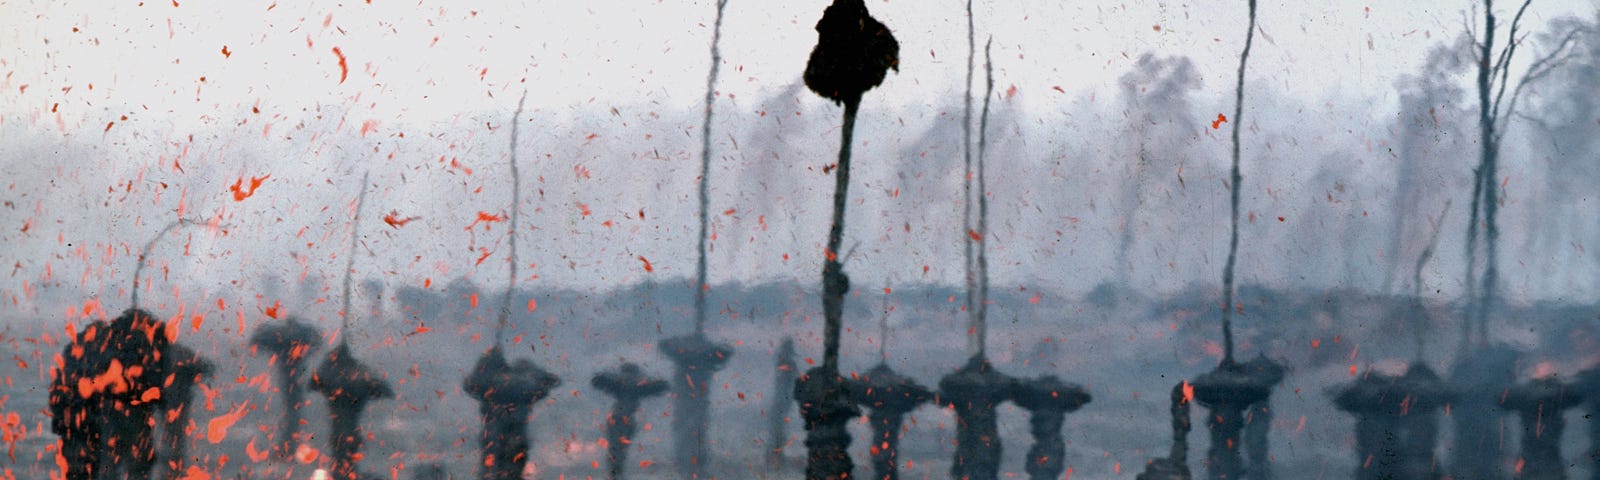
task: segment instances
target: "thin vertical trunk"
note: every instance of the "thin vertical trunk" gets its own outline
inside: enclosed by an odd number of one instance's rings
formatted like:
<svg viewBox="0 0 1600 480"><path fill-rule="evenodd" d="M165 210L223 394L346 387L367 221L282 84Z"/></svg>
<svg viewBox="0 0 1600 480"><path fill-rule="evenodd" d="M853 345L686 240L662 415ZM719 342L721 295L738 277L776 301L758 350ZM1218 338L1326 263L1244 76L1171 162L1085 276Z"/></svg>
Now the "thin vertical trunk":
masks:
<svg viewBox="0 0 1600 480"><path fill-rule="evenodd" d="M708 288L707 257L709 221L709 180L711 157L711 129L715 96L715 85L720 69L721 60L719 46L723 18L727 0L718 0L716 6L717 11L713 28L713 37L711 45L711 62L707 79L707 86L704 98L704 114L702 126L702 161L698 189L699 211L699 234L697 246L696 280L694 296L695 326L695 335L703 334L706 317L706 292Z"/></svg>
<svg viewBox="0 0 1600 480"><path fill-rule="evenodd" d="M963 225L961 235L964 246L964 272L967 291L965 301L966 312L969 317L969 329L976 330L978 319L975 302L977 289L976 266L974 259L974 243L971 237L972 227L972 188L973 166L972 139L972 98L975 55L975 31L972 4L972 0L968 0L966 5L969 51L966 73L966 88L964 98L964 106L962 148L964 158L963 187ZM982 345L975 337L969 340L969 349L977 353L982 353Z"/></svg>
<svg viewBox="0 0 1600 480"><path fill-rule="evenodd" d="M986 320L989 284L987 250L987 245L990 240L987 228L988 210L986 183L986 151L987 139L986 135L991 99L993 95L994 82L990 50L992 38L985 45L986 89L980 119L978 135L978 164L977 168L978 184L978 250L977 254L978 288L976 304L976 340L978 344L978 352L981 357L986 352L987 325Z"/></svg>
<svg viewBox="0 0 1600 480"><path fill-rule="evenodd" d="M1222 320L1224 339L1224 364L1233 364L1234 352L1233 334L1231 323L1233 314L1235 269L1239 238L1238 230L1240 199L1242 180L1240 169L1240 132L1242 125L1242 113L1243 91L1248 56L1251 48L1256 21L1256 0L1249 0L1249 21L1245 45L1241 54L1236 91L1236 107L1233 119L1232 144L1231 195L1231 229L1229 249L1223 276L1224 290L1224 300Z"/></svg>
<svg viewBox="0 0 1600 480"><path fill-rule="evenodd" d="M860 102L860 96L844 99L844 107L841 143L836 174L836 188L833 198L833 215L825 255L822 296L825 318L825 347L823 368L830 375L838 375L839 338L842 328L842 305L848 286L848 281L843 272L839 252L844 228L850 170L851 150L854 126Z"/></svg>

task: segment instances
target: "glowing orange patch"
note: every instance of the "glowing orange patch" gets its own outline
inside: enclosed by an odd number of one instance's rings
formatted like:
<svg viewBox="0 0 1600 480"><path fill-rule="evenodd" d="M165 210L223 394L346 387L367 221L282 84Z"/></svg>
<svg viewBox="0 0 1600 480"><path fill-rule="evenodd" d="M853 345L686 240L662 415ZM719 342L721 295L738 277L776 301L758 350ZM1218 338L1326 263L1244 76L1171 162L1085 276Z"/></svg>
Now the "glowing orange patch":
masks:
<svg viewBox="0 0 1600 480"><path fill-rule="evenodd" d="M229 412L210 420L207 425L207 440L213 444L218 444L227 436L227 429L237 423L245 415L248 402L232 407Z"/></svg>

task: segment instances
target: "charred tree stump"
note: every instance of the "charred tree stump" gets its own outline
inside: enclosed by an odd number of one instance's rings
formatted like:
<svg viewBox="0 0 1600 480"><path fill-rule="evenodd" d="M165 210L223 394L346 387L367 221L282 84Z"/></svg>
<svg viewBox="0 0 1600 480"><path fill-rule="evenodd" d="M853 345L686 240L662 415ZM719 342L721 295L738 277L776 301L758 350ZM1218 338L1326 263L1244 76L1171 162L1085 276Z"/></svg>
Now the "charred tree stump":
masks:
<svg viewBox="0 0 1600 480"><path fill-rule="evenodd" d="M1193 477L1187 463L1188 450L1187 437L1191 429L1191 417L1192 387L1186 381L1174 386L1171 395L1171 405L1170 410L1172 419L1173 443L1168 457L1155 459L1137 476L1135 480L1189 480Z"/></svg>
<svg viewBox="0 0 1600 480"><path fill-rule="evenodd" d="M1436 480L1442 477L1436 453L1440 421L1439 414L1446 404L1453 401L1454 394L1433 369L1420 362L1415 362L1399 380L1400 391L1410 400L1403 408L1398 424L1404 431L1399 447L1402 455L1399 471L1402 479Z"/></svg>
<svg viewBox="0 0 1600 480"><path fill-rule="evenodd" d="M314 373L310 383L310 388L326 397L330 414L330 448L333 460L332 473L334 480L363 480L371 476L360 474L358 469L359 453L365 437L360 426L362 414L370 401L394 397L392 389L381 375L362 363L354 357L347 343L341 342L337 347L330 351Z"/></svg>
<svg viewBox="0 0 1600 480"><path fill-rule="evenodd" d="M674 363L676 370L673 382L674 401L672 425L675 437L674 450L675 466L683 478L707 478L711 462L706 445L710 408L709 385L716 372L723 368L733 352L729 346L713 342L698 333L661 340L658 346L662 354L667 356Z"/></svg>
<svg viewBox="0 0 1600 480"><path fill-rule="evenodd" d="M1035 444L1027 452L1025 469L1033 480L1052 480L1060 478L1065 469L1065 444L1061 434L1065 415L1077 410L1090 401L1092 397L1079 385L1065 383L1053 375L1046 375L1033 380L1019 382L1013 401L1019 406L1030 411L1030 430Z"/></svg>
<svg viewBox="0 0 1600 480"><path fill-rule="evenodd" d="M769 468L780 469L786 464L784 450L788 442L787 424L788 416L794 404L794 385L799 372L796 360L796 353L793 339L786 336L780 346L776 358L773 398L768 413L768 447L767 464Z"/></svg>
<svg viewBox="0 0 1600 480"><path fill-rule="evenodd" d="M1357 469L1352 477L1360 480L1438 480L1441 476L1435 456L1438 431L1438 413L1453 398L1437 374L1424 364L1416 363L1403 375L1398 377L1370 371L1351 384L1334 393L1334 402L1337 408L1357 416Z"/></svg>
<svg viewBox="0 0 1600 480"><path fill-rule="evenodd" d="M105 339L92 343L103 351L95 356L110 363L97 370L104 373L93 382L99 384L99 378L115 378L112 382L103 386L100 405L102 442L97 445L100 457L99 464L110 477L141 480L150 478L156 464L154 432L163 382L169 374L169 340L160 321L144 310L130 308L113 321L102 333Z"/></svg>
<svg viewBox="0 0 1600 480"><path fill-rule="evenodd" d="M1553 376L1549 376L1532 380L1511 389L1505 396L1504 408L1515 411L1519 415L1522 431L1520 444L1521 450L1517 472L1513 477L1519 480L1564 480L1568 478L1560 444L1565 425L1565 411L1582 403L1584 398L1581 392Z"/></svg>
<svg viewBox="0 0 1600 480"><path fill-rule="evenodd" d="M1273 413L1270 403L1270 397L1250 405L1247 410L1243 438L1243 445L1248 462L1246 476L1251 480L1270 480L1274 478L1272 471L1269 443L1269 434ZM1263 353L1241 365L1248 373L1257 377L1258 382L1271 388L1281 382L1287 371L1286 367L1268 358Z"/></svg>
<svg viewBox="0 0 1600 480"><path fill-rule="evenodd" d="M621 479L626 466L628 449L637 430L635 415L643 400L663 394L668 388L667 382L646 375L639 366L633 363L625 363L616 370L597 374L590 380L593 386L616 400L606 422L608 478L614 480Z"/></svg>
<svg viewBox="0 0 1600 480"><path fill-rule="evenodd" d="M1505 346L1479 346L1463 352L1452 369L1450 383L1459 396L1451 404L1454 439L1454 444L1450 461L1450 475L1455 478L1482 480L1504 480L1506 476L1509 455L1507 443L1503 441L1503 419L1506 413L1500 406L1502 394L1513 386L1519 353Z"/></svg>
<svg viewBox="0 0 1600 480"><path fill-rule="evenodd" d="M1340 409L1357 417L1356 432L1357 468L1352 477L1359 480L1399 479L1400 452L1397 420L1400 404L1406 399L1396 396L1395 378L1378 372L1368 371L1354 382L1334 393L1334 403Z"/></svg>
<svg viewBox="0 0 1600 480"><path fill-rule="evenodd" d="M862 375L858 381L848 384L856 390L853 394L858 404L871 410L869 416L872 432L870 452L874 469L874 480L898 480L898 446L905 415L932 399L933 394L930 390L916 383L914 379L900 375L887 365L881 363Z"/></svg>
<svg viewBox="0 0 1600 480"><path fill-rule="evenodd" d="M851 438L845 424L862 414L851 398L850 387L846 380L833 371L821 366L809 370L797 380L794 395L808 433L804 443L807 448L806 478L813 480L840 480L848 478L852 475L854 465L848 451Z"/></svg>
<svg viewBox="0 0 1600 480"><path fill-rule="evenodd" d="M186 431L190 416L194 386L212 373L213 367L212 363L201 357L193 350L175 343L170 345L168 352L170 373L167 385L163 390L161 401L166 414L162 416L163 436L162 444L166 466L171 477L176 478L185 468L189 461L187 454L188 441Z"/></svg>
<svg viewBox="0 0 1600 480"><path fill-rule="evenodd" d="M317 329L293 317L289 317L284 322L265 324L257 328L250 340L250 344L269 353L270 362L275 368L277 385L281 396L283 411L271 448L272 454L278 459L290 459L296 449L301 421L300 409L305 405L304 395L306 364L312 352L322 347L322 339Z"/></svg>
<svg viewBox="0 0 1600 480"><path fill-rule="evenodd" d="M1268 400L1271 385L1263 383L1260 377L1251 374L1242 365L1225 359L1218 367L1196 379L1192 384L1195 400L1210 411L1207 424L1211 439L1206 461L1207 478L1214 480L1237 480L1243 478L1245 467L1239 451L1241 435L1244 425L1244 411L1251 405Z"/></svg>
<svg viewBox="0 0 1600 480"><path fill-rule="evenodd" d="M482 356L464 383L463 390L479 402L483 425L480 443L482 457L480 478L487 480L513 480L521 478L527 463L531 444L527 433L532 407L560 383L559 378L526 359L508 362L498 345Z"/></svg>
<svg viewBox="0 0 1600 480"><path fill-rule="evenodd" d="M51 431L61 439L60 453L65 462L64 480L90 480L96 478L106 466L98 461L103 439L103 415L100 410L106 402L101 398L108 394L96 389L80 390L80 385L93 385L92 380L101 374L110 363L109 353L104 346L109 323L97 320L84 327L63 348L61 355L64 364L54 370L48 401L51 417Z"/></svg>
<svg viewBox="0 0 1600 480"><path fill-rule="evenodd" d="M1014 398L1018 381L1014 378L996 371L986 358L975 355L960 369L941 379L939 386L939 403L954 408L957 418L957 447L951 468L951 477L958 480L996 480L1000 466L1002 443L998 434L997 409L1000 403Z"/></svg>

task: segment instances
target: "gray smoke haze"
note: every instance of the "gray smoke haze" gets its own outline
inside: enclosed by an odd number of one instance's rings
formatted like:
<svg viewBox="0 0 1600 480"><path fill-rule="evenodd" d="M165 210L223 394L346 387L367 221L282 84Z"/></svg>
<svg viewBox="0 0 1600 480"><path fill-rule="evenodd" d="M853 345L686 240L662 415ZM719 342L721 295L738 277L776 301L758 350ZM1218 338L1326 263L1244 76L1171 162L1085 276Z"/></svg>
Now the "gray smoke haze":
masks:
<svg viewBox="0 0 1600 480"><path fill-rule="evenodd" d="M1170 191L1169 184L1177 176L1163 176L1160 180L1150 177L1152 173L1178 172L1190 143L1197 140L1199 129L1189 96L1201 89L1202 83L1193 63L1186 57L1158 57L1152 53L1141 54L1132 71L1119 78L1120 93L1124 102L1130 141L1124 147L1133 147L1135 151L1122 153L1128 159L1128 175L1118 208L1123 214L1113 270L1119 272L1118 283L1128 284L1134 267L1128 257L1134 242L1136 225L1147 228L1149 223L1140 221L1139 212L1146 201L1159 202L1160 193ZM1145 199L1146 184L1157 188L1157 199Z"/></svg>
<svg viewBox="0 0 1600 480"><path fill-rule="evenodd" d="M1390 261L1381 292L1412 291L1402 287L1408 275L1408 261L1416 258L1426 246L1432 223L1432 218L1447 199L1460 197L1460 192L1470 187L1470 172L1462 169L1458 160L1469 157L1472 152L1471 122L1474 106L1469 103L1459 79L1471 64L1471 37L1461 36L1454 41L1436 46L1429 52L1422 71L1402 78L1395 86L1400 95L1400 106L1395 125L1398 145L1387 158L1395 165L1389 244L1383 251Z"/></svg>

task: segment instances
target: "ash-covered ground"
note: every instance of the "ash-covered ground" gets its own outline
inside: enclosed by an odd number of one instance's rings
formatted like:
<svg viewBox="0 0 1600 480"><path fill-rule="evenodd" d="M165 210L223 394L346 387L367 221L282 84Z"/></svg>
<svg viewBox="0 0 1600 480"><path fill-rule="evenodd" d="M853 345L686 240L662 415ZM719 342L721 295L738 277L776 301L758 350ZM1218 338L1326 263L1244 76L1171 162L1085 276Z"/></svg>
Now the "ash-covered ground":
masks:
<svg viewBox="0 0 1600 480"><path fill-rule="evenodd" d="M1094 401L1066 418L1067 464L1071 478L1133 478L1151 458L1165 455L1169 445L1168 393L1174 383L1210 370L1220 357L1216 287L1196 286L1172 296L1149 298L1107 286L1087 294L997 288L991 312L989 355L999 370L1021 378L1050 374L1084 385ZM492 340L494 294L458 282L455 289L387 291L378 310L347 333L358 358L386 373L397 397L372 403L364 418L368 436L361 468L386 478L409 479L437 464L453 478L477 477L478 405L462 391L462 381ZM1415 354L1415 323L1394 316L1404 299L1340 291L1283 291L1243 288L1244 315L1238 318L1241 359L1264 353L1292 368L1273 396L1272 455L1280 478L1350 478L1355 468L1353 417L1334 409L1328 391L1373 368L1397 374ZM671 374L671 365L655 349L659 338L686 333L692 323L689 291L676 285L639 285L605 292L519 291L508 353L513 358L530 358L562 377L563 384L534 409L531 478L604 478L603 427L612 400L589 385L593 374L631 360L660 378ZM333 335L338 322L324 292L306 288L304 298L271 299L223 292L150 306L153 312L179 324L181 342L215 362L216 374L197 391L190 435L195 467L215 478L306 479L328 465L327 414L323 398L311 395L304 430L314 435L295 460L280 461L266 454L281 410L265 354L252 356L247 337L256 327L294 314ZM786 334L796 338L802 369L821 356L818 302L810 285L723 285L711 289L709 336L733 345L736 353L712 383L711 471L719 478L800 478L804 433L795 411L769 412L776 350ZM5 311L0 339L12 358L0 367L7 389L0 397L9 454L0 459L14 478L49 478L56 473L55 438L48 430L45 389L68 322L82 325L86 302L91 316L114 315L124 307L113 300L93 302L64 290L41 292L39 313ZM917 285L891 290L889 364L928 387L961 365L969 354L966 321L958 288ZM1521 381L1538 371L1570 376L1589 365L1596 346L1594 305L1510 305L1495 315L1494 336L1531 353L1519 368ZM924 405L907 419L900 455L904 478L946 478L954 445L953 411ZM632 478L673 478L670 399L657 397L643 403L628 465ZM876 364L883 289L857 288L847 302L843 365L845 372L863 372ZM1430 302L1424 356L1436 370L1447 371L1458 338L1458 306ZM1030 444L1026 412L1007 402L1000 409L1005 478L1023 478L1023 455ZM1587 474L1588 417L1570 410L1563 444L1574 475ZM768 418L780 414L788 421L787 465L775 469L766 465ZM865 418L852 425L857 475L869 474ZM1200 473L1207 441L1197 408L1190 466ZM1514 443L1521 426L1508 416L1505 438ZM1443 429L1439 459L1448 459L1449 428Z"/></svg>

